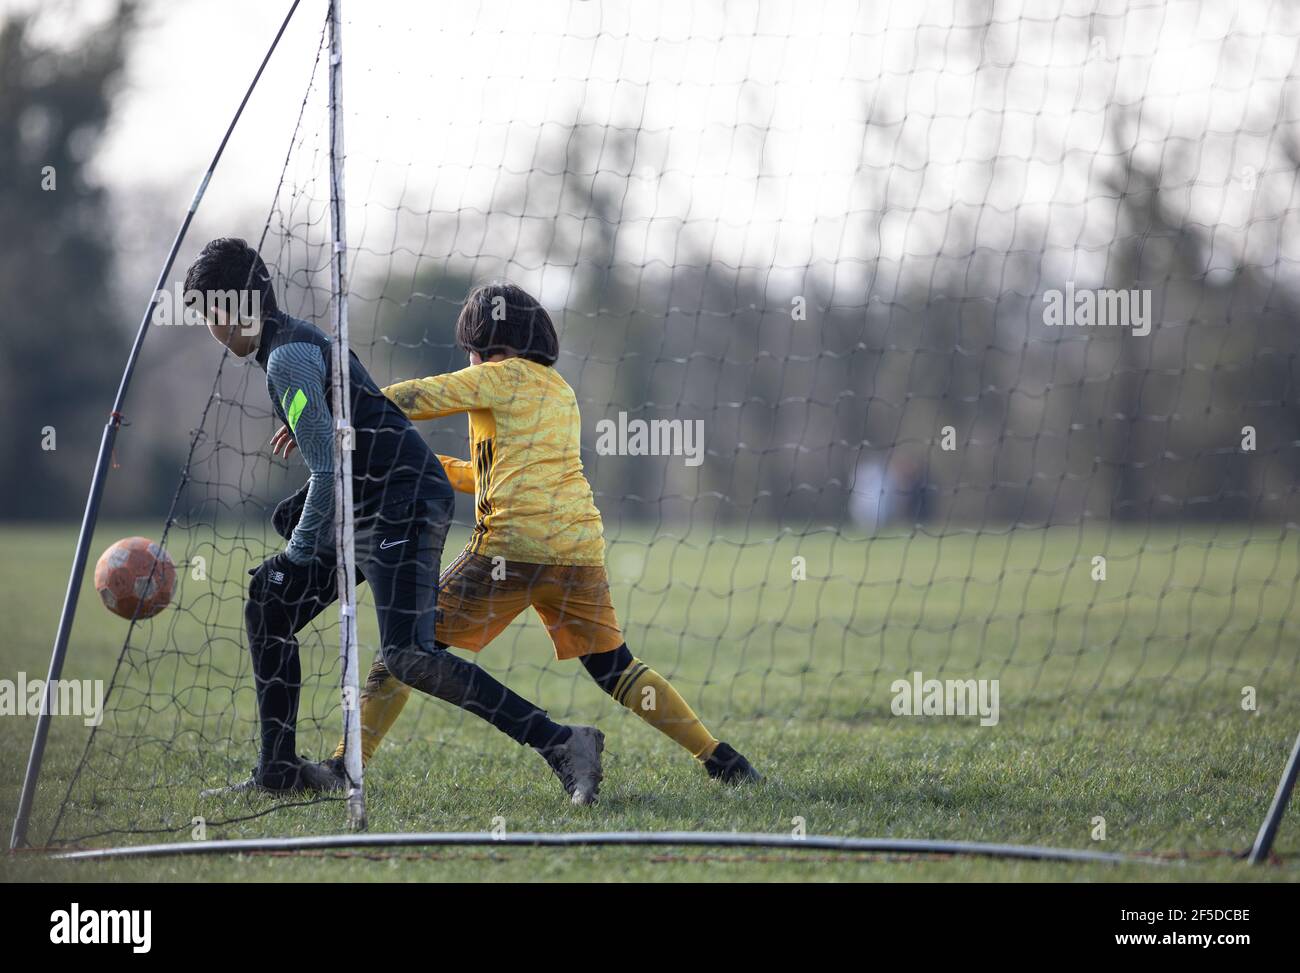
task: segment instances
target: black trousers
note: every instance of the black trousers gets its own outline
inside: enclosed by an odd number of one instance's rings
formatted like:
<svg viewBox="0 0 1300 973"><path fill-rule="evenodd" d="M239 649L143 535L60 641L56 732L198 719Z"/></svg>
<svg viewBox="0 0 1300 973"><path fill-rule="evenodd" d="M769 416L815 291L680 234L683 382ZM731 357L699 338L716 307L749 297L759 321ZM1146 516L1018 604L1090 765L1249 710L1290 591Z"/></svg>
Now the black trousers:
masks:
<svg viewBox="0 0 1300 973"><path fill-rule="evenodd" d="M354 533L358 579L370 583L378 618L383 659L391 672L405 683L417 678L429 692L428 680L419 678L430 669L430 656L449 656L435 641L439 567L453 508L450 504L428 500L410 500L388 505L375 514L356 521ZM306 565L297 565L281 554L267 560L253 573L245 608L246 629L257 683L261 729L260 773L271 778L290 772L297 758L295 731L301 683L298 632L338 599L337 562L333 552Z"/></svg>
<svg viewBox="0 0 1300 973"><path fill-rule="evenodd" d="M453 511L452 502L419 500L389 505L374 516L356 521L354 542L359 579L370 583L379 621L382 659L390 673L403 683L481 717L518 742L542 750L568 739L568 729L550 720L545 711L507 688L473 663L457 656L436 639L438 582L441 556ZM255 570L244 612L258 695L261 748L256 777L267 786L290 786L297 777L296 724L301 684L298 632L337 599L336 559L331 555L300 567L280 553Z"/></svg>

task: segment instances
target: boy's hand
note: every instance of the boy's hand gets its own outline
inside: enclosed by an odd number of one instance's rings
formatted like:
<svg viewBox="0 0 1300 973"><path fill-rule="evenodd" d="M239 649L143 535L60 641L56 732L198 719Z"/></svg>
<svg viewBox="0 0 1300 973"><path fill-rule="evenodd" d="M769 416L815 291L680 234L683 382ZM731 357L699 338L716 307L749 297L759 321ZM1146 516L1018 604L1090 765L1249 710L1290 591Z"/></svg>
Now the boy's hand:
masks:
<svg viewBox="0 0 1300 973"><path fill-rule="evenodd" d="M272 447L273 455L277 455L287 459L291 452L297 448L292 433L286 425L282 425L269 442Z"/></svg>

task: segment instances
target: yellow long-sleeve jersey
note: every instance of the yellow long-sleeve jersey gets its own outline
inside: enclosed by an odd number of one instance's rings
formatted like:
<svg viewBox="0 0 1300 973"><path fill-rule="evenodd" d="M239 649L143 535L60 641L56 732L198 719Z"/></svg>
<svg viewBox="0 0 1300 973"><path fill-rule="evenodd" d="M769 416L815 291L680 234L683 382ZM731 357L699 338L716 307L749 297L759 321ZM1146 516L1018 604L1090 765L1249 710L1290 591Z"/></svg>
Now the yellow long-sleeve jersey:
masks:
<svg viewBox="0 0 1300 973"><path fill-rule="evenodd" d="M580 459L580 416L574 392L555 369L516 357L497 362L486 362L454 372L401 382L382 390L412 420L432 419L462 412L468 412L472 461L440 457L453 488L475 494L475 526L467 549L474 553L536 564L588 565L604 563L603 525Z"/></svg>

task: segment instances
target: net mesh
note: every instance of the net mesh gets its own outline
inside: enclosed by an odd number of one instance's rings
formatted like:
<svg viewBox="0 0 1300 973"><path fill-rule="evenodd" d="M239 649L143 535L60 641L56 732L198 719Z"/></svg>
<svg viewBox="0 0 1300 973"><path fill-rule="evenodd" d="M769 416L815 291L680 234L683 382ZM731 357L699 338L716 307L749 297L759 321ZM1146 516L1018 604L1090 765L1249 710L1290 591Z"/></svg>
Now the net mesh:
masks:
<svg viewBox="0 0 1300 973"><path fill-rule="evenodd" d="M509 277L548 306L562 337L558 365L582 410L582 460L604 522L613 603L632 651L672 680L714 734L744 750L769 779L751 800L729 800L677 749L605 696L574 662L558 662L536 617L520 618L475 661L559 719L600 724L609 736L602 827L782 831L795 816L829 833L1021 841L1158 851L1242 848L1255 832L1298 724L1296 602L1300 569L1296 310L1297 12L1268 3L860 4L624 4L571 2L346 12L344 53L352 347L380 384L464 367L452 328L467 289L486 278ZM248 570L280 548L269 513L304 480L302 462L269 457L273 415L259 370L226 356L217 368L164 535L181 577L171 610L132 627L115 662L105 719L83 747L52 757L42 806L52 843L97 843L205 836L323 833L343 828L341 804L324 798L200 801L199 789L241 779L256 758L256 703L242 618ZM591 829L591 819L562 817L544 764L446 703L413 698L366 772L372 829L484 830L497 814L521 830ZM286 311L329 329L327 57L286 49L311 75L284 156L267 161L271 203L260 242ZM341 732L336 616L328 611L301 635L300 750L327 757ZM700 454L640 455L623 431L657 419L702 424ZM469 457L464 418L418 424L435 452ZM363 672L378 645L371 597L363 585L358 608ZM444 563L465 543L475 512L463 499Z"/></svg>

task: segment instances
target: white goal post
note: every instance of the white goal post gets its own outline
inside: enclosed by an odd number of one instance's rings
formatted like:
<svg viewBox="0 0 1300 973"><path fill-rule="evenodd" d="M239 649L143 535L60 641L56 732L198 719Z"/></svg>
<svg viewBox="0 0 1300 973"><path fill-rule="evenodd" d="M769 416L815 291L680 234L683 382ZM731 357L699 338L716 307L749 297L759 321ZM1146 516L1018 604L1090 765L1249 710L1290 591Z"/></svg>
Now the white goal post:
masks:
<svg viewBox="0 0 1300 973"><path fill-rule="evenodd" d="M354 432L351 425L346 209L344 182L344 132L342 108L342 0L331 0L329 39L330 190L332 245L332 395L335 424L335 510L340 646L348 824L353 831L365 829L366 819L360 736L360 698L357 640L352 453Z"/></svg>

